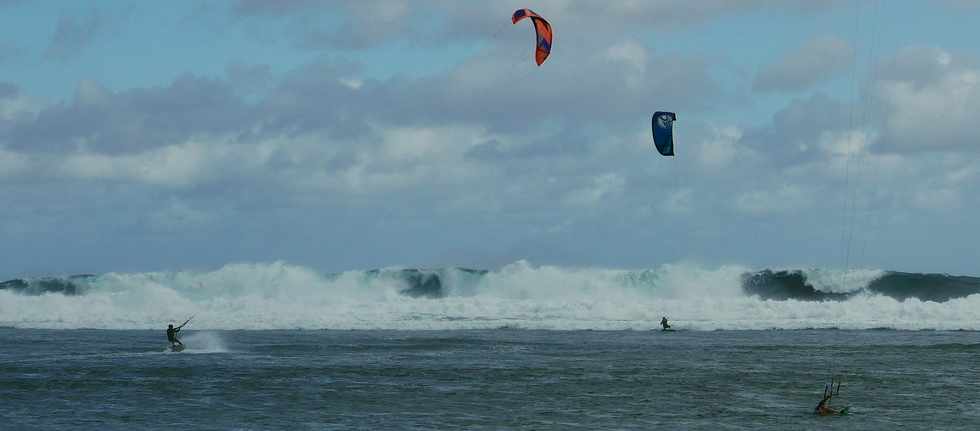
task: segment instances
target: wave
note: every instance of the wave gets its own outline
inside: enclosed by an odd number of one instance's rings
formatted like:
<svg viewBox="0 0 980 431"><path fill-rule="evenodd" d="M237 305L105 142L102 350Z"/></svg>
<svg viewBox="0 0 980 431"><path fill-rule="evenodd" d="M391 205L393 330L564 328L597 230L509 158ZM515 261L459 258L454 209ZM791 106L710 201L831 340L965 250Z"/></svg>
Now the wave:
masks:
<svg viewBox="0 0 980 431"><path fill-rule="evenodd" d="M778 271L765 270L742 275L742 289L747 293L767 299L783 300L790 299L813 301L846 300L856 295L868 293L882 295L899 300L914 299L925 301L943 302L980 293L980 277L954 276L943 274L924 274L860 270L842 272L786 270Z"/></svg>
<svg viewBox="0 0 980 431"><path fill-rule="evenodd" d="M521 260L496 270L457 268L395 268L323 274L309 268L283 263L231 264L212 271L117 273L11 280L0 283L0 325L21 328L78 328L141 329L158 328L196 314L193 329L466 329L505 328L550 329L654 329L662 316L669 316L676 328L697 330L838 328L845 329L980 329L980 278L937 274L919 274L870 270L755 270L734 264L713 268L690 264L669 264L644 270L536 266Z"/></svg>

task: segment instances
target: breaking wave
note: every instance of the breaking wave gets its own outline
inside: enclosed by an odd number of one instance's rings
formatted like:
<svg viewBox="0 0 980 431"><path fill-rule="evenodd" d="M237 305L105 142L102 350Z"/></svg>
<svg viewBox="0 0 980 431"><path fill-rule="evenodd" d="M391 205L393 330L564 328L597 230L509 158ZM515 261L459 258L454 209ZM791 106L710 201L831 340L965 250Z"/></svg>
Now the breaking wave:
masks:
<svg viewBox="0 0 980 431"><path fill-rule="evenodd" d="M286 263L232 264L210 272L117 273L11 280L0 283L0 326L27 328L74 328L151 329L195 315L193 329L441 329L514 328L541 329L656 329L661 316L669 316L675 328L701 330L728 329L876 328L980 330L980 278L937 274L917 274L868 270L757 270L735 265L708 268L691 264L669 264L646 270L629 270L540 266L520 261L492 271L457 268L427 269L399 268L326 274Z"/></svg>

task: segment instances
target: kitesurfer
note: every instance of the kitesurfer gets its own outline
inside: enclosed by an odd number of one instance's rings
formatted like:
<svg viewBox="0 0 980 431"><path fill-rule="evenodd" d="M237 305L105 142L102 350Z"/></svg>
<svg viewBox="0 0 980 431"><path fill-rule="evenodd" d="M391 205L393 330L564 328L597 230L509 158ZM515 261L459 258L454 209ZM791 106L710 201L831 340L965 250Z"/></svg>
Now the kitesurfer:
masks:
<svg viewBox="0 0 980 431"><path fill-rule="evenodd" d="M668 320L666 316L664 316L661 321L660 323L662 327L662 330L667 330L672 327L668 324Z"/></svg>
<svg viewBox="0 0 980 431"><path fill-rule="evenodd" d="M177 334L181 329L184 325L181 325L175 328L172 324L168 324L167 335L168 340L171 344L171 349L176 349L178 344L183 348L183 343L177 338Z"/></svg>
<svg viewBox="0 0 980 431"><path fill-rule="evenodd" d="M832 408L831 409L830 402L835 394L839 394L840 390L841 382L837 381L837 387L835 393L833 378L831 384L825 387L822 399L814 409L814 414L822 416L839 415L847 414L848 406L839 411Z"/></svg>
<svg viewBox="0 0 980 431"><path fill-rule="evenodd" d="M834 415L838 413L837 411L831 408L829 404L832 398L832 394L825 394L823 398L815 408L813 413L822 416Z"/></svg>

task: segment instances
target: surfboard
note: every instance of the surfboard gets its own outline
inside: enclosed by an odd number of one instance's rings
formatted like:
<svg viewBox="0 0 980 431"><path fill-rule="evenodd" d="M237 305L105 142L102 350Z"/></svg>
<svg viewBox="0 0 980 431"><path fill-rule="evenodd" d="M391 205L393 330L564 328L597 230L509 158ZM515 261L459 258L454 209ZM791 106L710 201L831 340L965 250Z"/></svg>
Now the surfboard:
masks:
<svg viewBox="0 0 980 431"><path fill-rule="evenodd" d="M842 416L850 414L849 413L849 406L846 406L838 412L838 415Z"/></svg>
<svg viewBox="0 0 980 431"><path fill-rule="evenodd" d="M185 348L186 347L180 344L178 344L176 345L168 346L168 350L172 351L173 352L180 352L184 350Z"/></svg>

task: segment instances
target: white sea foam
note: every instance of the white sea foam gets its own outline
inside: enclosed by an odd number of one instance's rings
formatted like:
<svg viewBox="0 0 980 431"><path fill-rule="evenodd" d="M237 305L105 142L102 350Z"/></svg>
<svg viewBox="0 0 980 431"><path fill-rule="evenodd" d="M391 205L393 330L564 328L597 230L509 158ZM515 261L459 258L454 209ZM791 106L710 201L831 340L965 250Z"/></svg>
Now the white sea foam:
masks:
<svg viewBox="0 0 980 431"><path fill-rule="evenodd" d="M358 271L325 275L307 268L282 263L229 265L209 272L140 273L136 274L110 273L86 280L82 295L48 294L34 297L0 290L0 325L27 328L68 328L155 329L194 314L193 329L453 329L511 327L534 329L654 329L662 316L669 316L676 328L701 330L728 329L813 328L980 329L980 294L939 303L912 299L901 301L879 295L861 294L841 302L774 301L745 295L741 289L741 275L752 269L734 265L710 268L692 264L673 264L643 271L537 266L521 261L483 275L453 269L434 271L442 277L443 298L411 297L399 292L410 286L397 272L374 273ZM810 270L806 273L820 290L834 291L840 272ZM880 271L848 272L849 286L865 285L880 275Z"/></svg>
<svg viewBox="0 0 980 431"><path fill-rule="evenodd" d="M184 337L180 337L181 341L185 346L185 350L181 353L225 353L229 352L220 334L210 331L199 331L190 333Z"/></svg>

